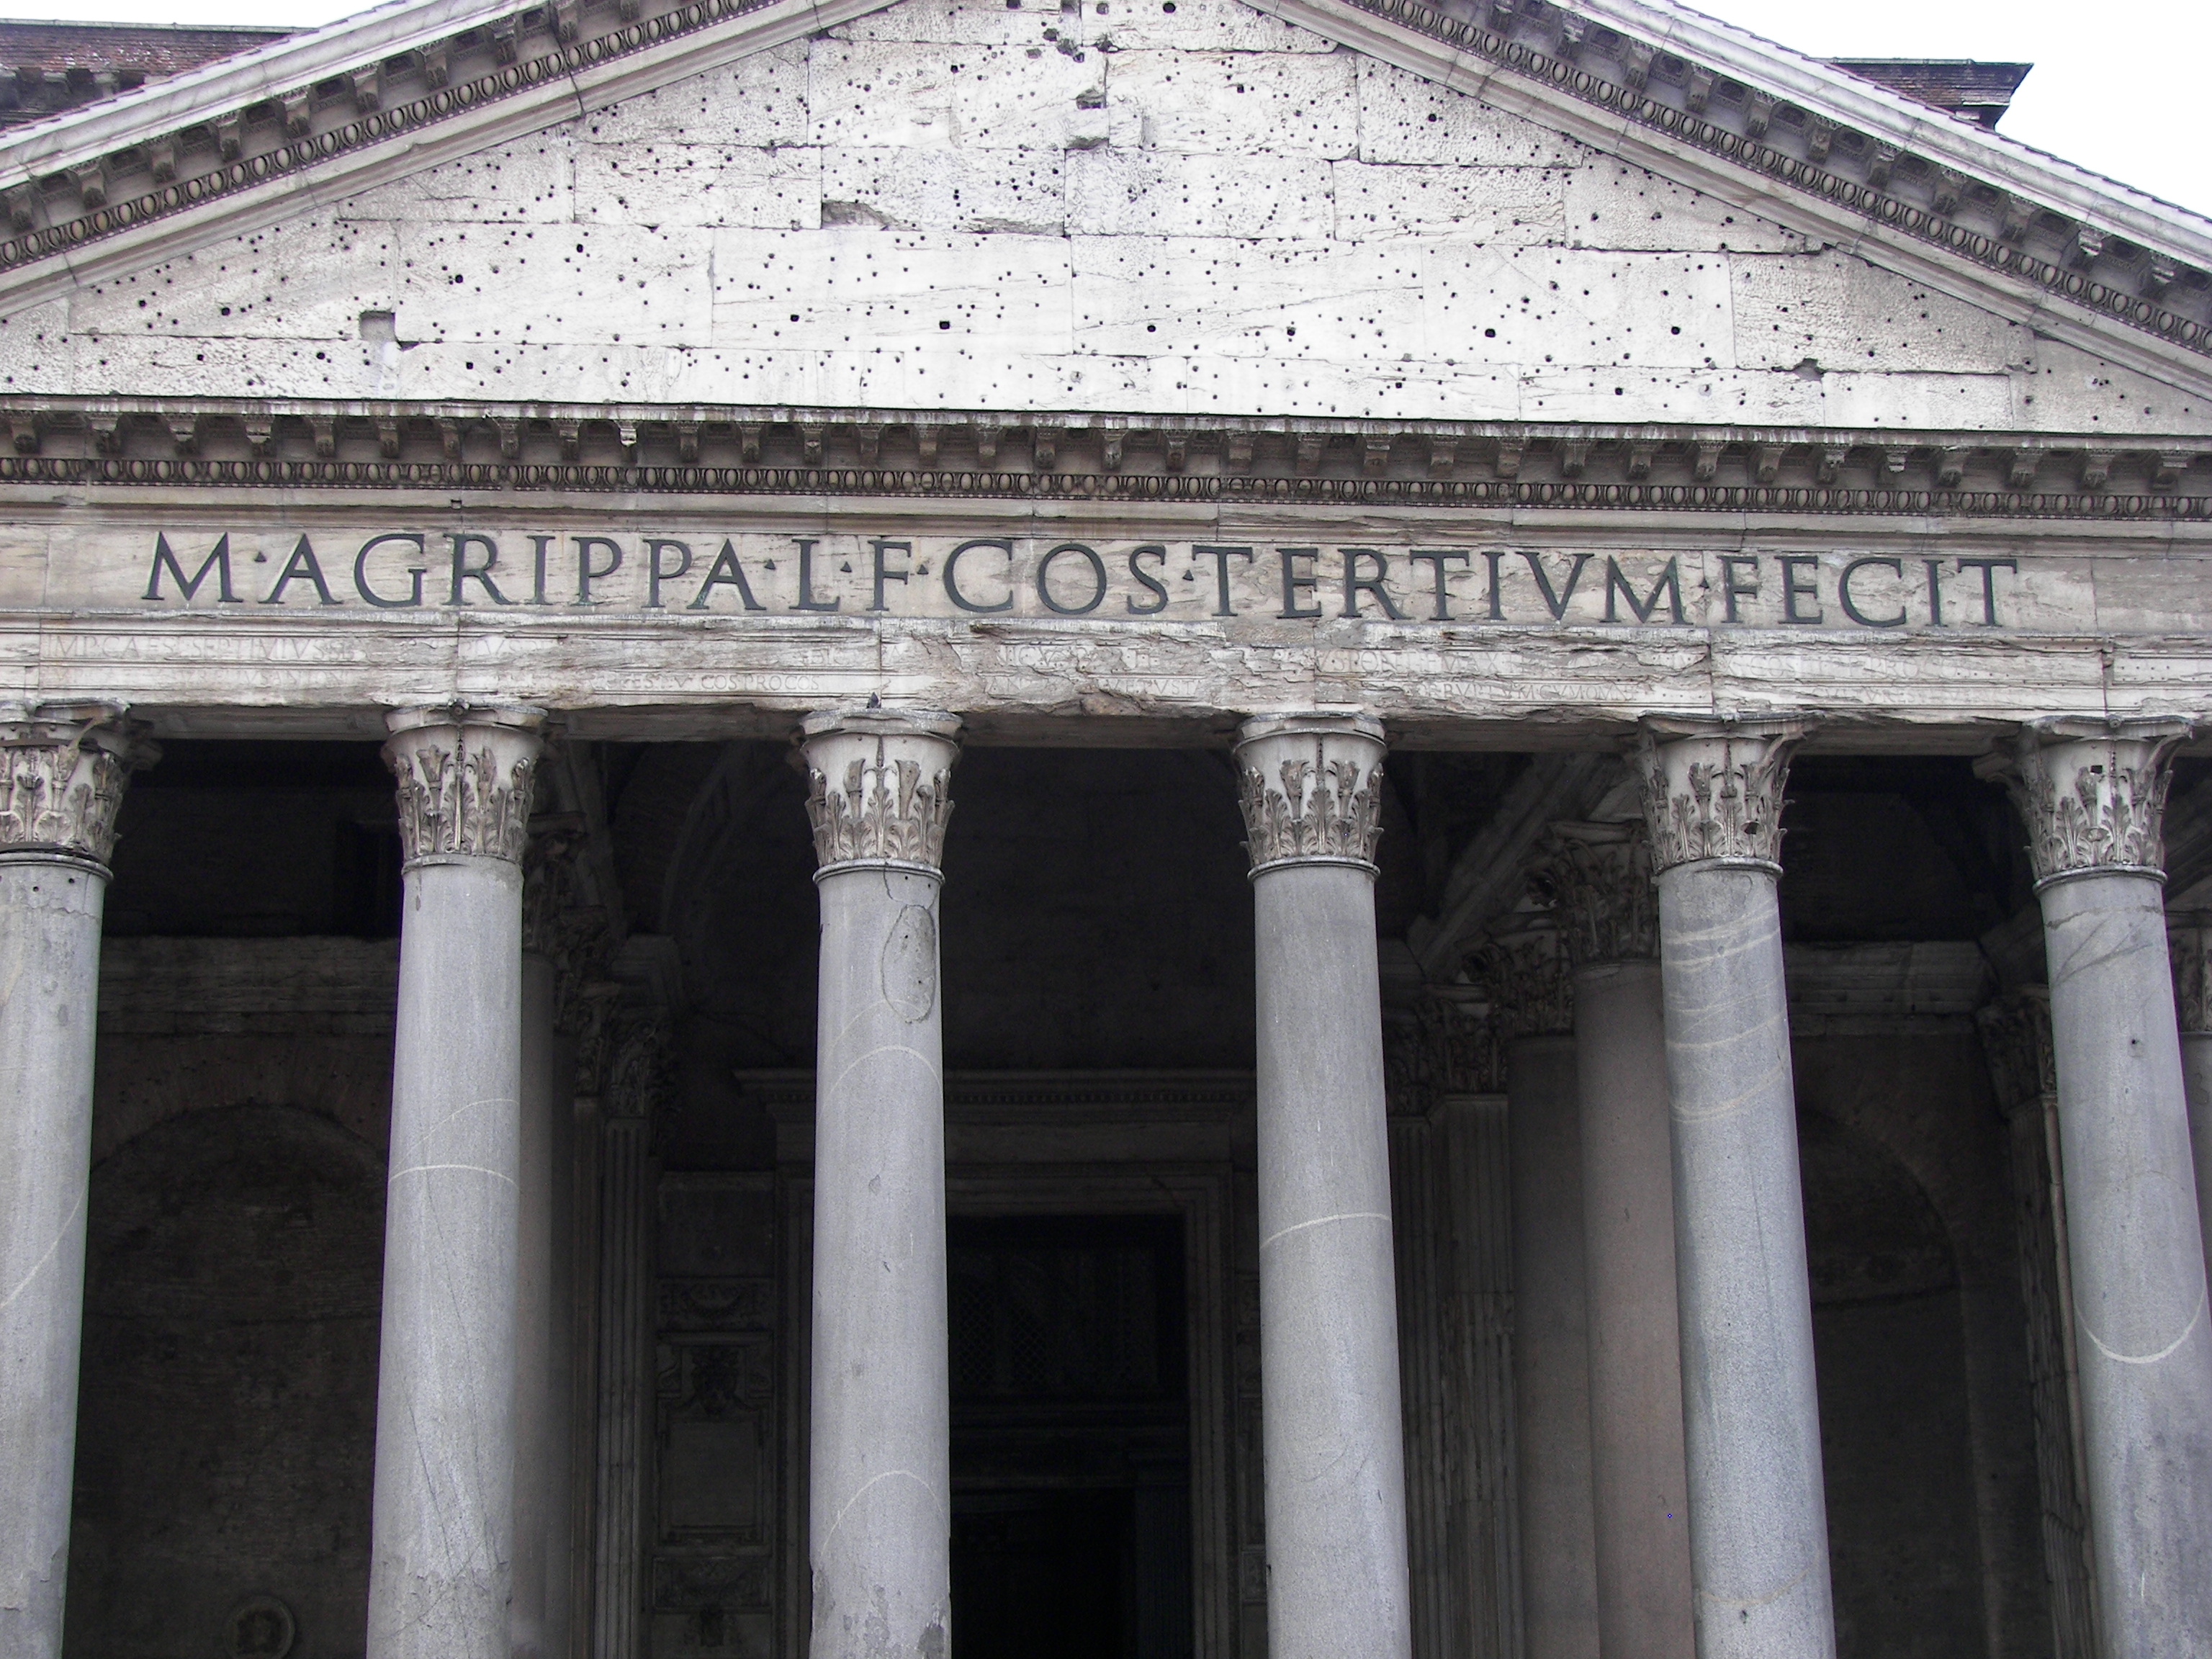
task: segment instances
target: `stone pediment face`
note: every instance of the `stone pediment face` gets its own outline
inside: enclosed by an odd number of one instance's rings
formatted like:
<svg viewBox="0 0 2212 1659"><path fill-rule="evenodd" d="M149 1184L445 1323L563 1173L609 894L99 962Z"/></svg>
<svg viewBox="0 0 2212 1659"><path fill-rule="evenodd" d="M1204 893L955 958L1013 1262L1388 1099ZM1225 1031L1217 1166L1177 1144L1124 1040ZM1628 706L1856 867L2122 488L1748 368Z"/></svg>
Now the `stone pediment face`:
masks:
<svg viewBox="0 0 2212 1659"><path fill-rule="evenodd" d="M1479 19L1406 6L1373 14L1344 0L1113 0L1083 9L907 0L803 37L775 4L724 15L701 5L624 24L611 8L514 13L382 57L198 139L141 142L15 186L16 234L0 247L0 397L976 411L1416 422L2112 434L2115 443L2203 430L2203 374L2172 310L2196 292L2179 272L2122 316L2089 294L2032 293L2055 210L1914 254L1861 233L1848 253L1795 173L1850 160L1901 191L1951 192L1956 222L2027 206L1819 112L1808 82L1796 104L1675 54L1644 50L1627 27L1676 14L1491 5ZM72 132L124 137L221 100L222 68L39 128L0 149L0 166L66 164ZM161 206L180 179L278 140L270 183L216 191L230 207ZM2138 294L2165 269L2146 246L2110 239L2075 274L2139 255ZM1917 115L1929 150L2005 147ZM1747 131L1661 144L1666 113ZM556 91L545 66L594 52L601 67ZM348 60L342 28L319 34L329 65ZM1862 113L1895 115L1898 100L1866 88ZM138 196L137 166L170 184ZM66 254L33 257L60 229Z"/></svg>

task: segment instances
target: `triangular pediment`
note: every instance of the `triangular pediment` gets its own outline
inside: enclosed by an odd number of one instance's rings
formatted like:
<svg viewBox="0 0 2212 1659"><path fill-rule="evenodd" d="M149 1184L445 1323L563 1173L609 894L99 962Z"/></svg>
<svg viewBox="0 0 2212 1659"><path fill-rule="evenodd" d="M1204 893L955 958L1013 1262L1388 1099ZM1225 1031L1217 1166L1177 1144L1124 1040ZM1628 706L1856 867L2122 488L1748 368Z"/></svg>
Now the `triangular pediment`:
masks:
<svg viewBox="0 0 2212 1659"><path fill-rule="evenodd" d="M1669 6L1486 4L1479 14L1342 0L1109 0L1079 9L954 0L743 9L716 2L627 21L609 7L393 7L24 131L0 147L17 231L0 246L0 356L9 394L1004 409L1481 421L2185 434L2203 428L2207 292L2190 260L2212 257L2212 228Z"/></svg>

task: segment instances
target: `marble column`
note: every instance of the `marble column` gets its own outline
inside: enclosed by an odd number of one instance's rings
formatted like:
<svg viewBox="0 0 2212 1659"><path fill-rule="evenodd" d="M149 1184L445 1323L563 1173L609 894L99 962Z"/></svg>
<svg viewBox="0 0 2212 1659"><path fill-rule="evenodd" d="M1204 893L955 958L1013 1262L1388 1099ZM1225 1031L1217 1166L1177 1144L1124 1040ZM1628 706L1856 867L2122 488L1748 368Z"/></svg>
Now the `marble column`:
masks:
<svg viewBox="0 0 2212 1659"><path fill-rule="evenodd" d="M950 1642L949 1382L939 925L941 863L959 720L950 714L870 709L815 714L803 726L821 917L817 1034L810 1481L813 1659L943 1659Z"/></svg>
<svg viewBox="0 0 2212 1659"><path fill-rule="evenodd" d="M2031 727L1982 771L2004 776L2025 823L2044 920L2072 1279L2101 1653L2112 1659L2212 1652L2212 1329L2207 1323L2207 1277L2163 906L2161 819L2170 751L2189 732L2183 721L2063 719Z"/></svg>
<svg viewBox="0 0 2212 1659"><path fill-rule="evenodd" d="M131 770L155 757L117 704L0 705L0 1659L56 1659L61 1644L75 1453L101 919L117 815Z"/></svg>
<svg viewBox="0 0 2212 1659"><path fill-rule="evenodd" d="M1581 1141L1571 975L1559 928L1549 915L1518 917L1512 930L1493 938L1475 957L1476 978L1487 992L1504 1053L1512 1227L1513 1346L1523 1624L1528 1659L1596 1659L1599 1645L1592 1491L1590 1383Z"/></svg>
<svg viewBox="0 0 2212 1659"><path fill-rule="evenodd" d="M1548 873L1574 973L1573 998L1589 1317L1590 1448L1599 1647L1607 1659L1690 1659L1695 1650L1683 1426L1672 1159L1656 896L1646 830L1640 823L1555 823Z"/></svg>
<svg viewBox="0 0 2212 1659"><path fill-rule="evenodd" d="M521 867L544 715L532 708L445 706L392 712L385 757L395 775L404 866L385 1252L369 1595L368 1659L508 1659L512 1553L521 1025Z"/></svg>
<svg viewBox="0 0 2212 1659"><path fill-rule="evenodd" d="M1374 886L1384 745L1381 723L1364 715L1261 715L1243 723L1235 751L1252 866L1256 926L1258 1207L1261 1256L1262 1427L1271 1659L1409 1659L1411 1646L1402 1429Z"/></svg>
<svg viewBox="0 0 2212 1659"><path fill-rule="evenodd" d="M1666 1071L1671 1104L1680 1358L1697 1649L1701 1659L1831 1659L1835 1645L1807 1254L1778 893L1783 799L1788 763L1804 727L1780 720L1650 720L1634 754L1657 873Z"/></svg>
<svg viewBox="0 0 2212 1659"><path fill-rule="evenodd" d="M2176 997L2189 1127L2193 1152L2200 1225L2209 1270L2212 1273L2212 912L2170 913L2167 926Z"/></svg>

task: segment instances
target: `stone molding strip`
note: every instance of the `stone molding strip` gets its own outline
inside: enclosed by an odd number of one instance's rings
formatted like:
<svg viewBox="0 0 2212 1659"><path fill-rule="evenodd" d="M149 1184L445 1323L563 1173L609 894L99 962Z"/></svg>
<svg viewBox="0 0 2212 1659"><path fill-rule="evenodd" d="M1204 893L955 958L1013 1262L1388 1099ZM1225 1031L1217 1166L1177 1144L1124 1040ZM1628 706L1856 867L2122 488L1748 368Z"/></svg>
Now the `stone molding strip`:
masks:
<svg viewBox="0 0 2212 1659"><path fill-rule="evenodd" d="M2212 517L2212 441L2076 434L1838 430L1218 417L1187 418L636 405L302 405L93 400L0 406L0 484L321 489L364 487L1232 501L1348 502L2112 519Z"/></svg>
<svg viewBox="0 0 2212 1659"><path fill-rule="evenodd" d="M1686 30L1641 8L1593 6L1637 19L1628 30L1542 0L1272 0L1268 9L1326 31L1341 6L1443 46L1449 58L1419 70L1462 88L1509 76L1519 93L1577 106L1602 127L1741 168L1794 192L1820 217L1856 227L1865 238L1942 253L2014 293L2069 306L2199 361L2212 356L2212 273L2196 241L2078 174L2032 164L1991 142L1901 114L1906 106L1788 56L1752 62L1717 34L1705 50L1686 47ZM792 6L781 0L696 0L672 6L632 0L557 0L526 9L412 6L377 24L342 26L46 124L0 149L0 276L59 261L58 282L98 279L82 252L95 245L355 159L362 163L319 179L319 194L367 183L370 151L420 166L545 125L526 102L512 121L485 121L481 112L542 89L592 108L631 88L586 85L612 64L639 59L672 75L872 10L872 3ZM687 45L737 16L762 11L763 29L699 53ZM466 130L444 146L425 145L429 130L457 124ZM1794 99L1750 84L1744 76L1790 86ZM38 285L17 283L19 302L42 297Z"/></svg>

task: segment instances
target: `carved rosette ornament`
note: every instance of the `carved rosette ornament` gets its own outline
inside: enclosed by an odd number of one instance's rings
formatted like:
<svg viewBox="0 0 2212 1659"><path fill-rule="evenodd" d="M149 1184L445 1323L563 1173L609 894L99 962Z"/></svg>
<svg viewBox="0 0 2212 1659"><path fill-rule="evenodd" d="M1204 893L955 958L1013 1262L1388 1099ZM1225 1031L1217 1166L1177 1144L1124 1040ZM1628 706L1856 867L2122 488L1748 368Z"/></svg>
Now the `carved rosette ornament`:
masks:
<svg viewBox="0 0 2212 1659"><path fill-rule="evenodd" d="M1347 714L1260 715L1244 722L1234 749L1253 877L1274 868L1301 864L1345 864L1376 874L1376 853L1381 830L1381 789L1386 747L1382 723L1370 715Z"/></svg>
<svg viewBox="0 0 2212 1659"><path fill-rule="evenodd" d="M0 857L75 858L105 867L112 855L117 816L131 773L158 760L160 750L144 738L144 723L130 721L121 703L0 704Z"/></svg>
<svg viewBox="0 0 2212 1659"><path fill-rule="evenodd" d="M521 864L528 837L535 770L542 748L544 712L533 708L457 705L392 711L386 717L390 737L381 751L397 781L399 827L405 863L453 857L485 857Z"/></svg>
<svg viewBox="0 0 2212 1659"><path fill-rule="evenodd" d="M1809 728L1803 720L1657 718L1646 720L1632 747L1632 764L1640 784L1656 872L1696 862L1779 871L1782 816L1790 759Z"/></svg>
<svg viewBox="0 0 2212 1659"><path fill-rule="evenodd" d="M2167 920L2167 933L2179 1029L2184 1035L2212 1035L2212 912L2170 912Z"/></svg>
<svg viewBox="0 0 2212 1659"><path fill-rule="evenodd" d="M2022 728L2009 753L1984 757L1975 767L1977 776L2002 779L2028 830L2031 862L2037 888L2087 875L2124 874L2164 879L2162 815L2170 779L2170 753L2194 728L2185 720L2065 717Z"/></svg>
<svg viewBox="0 0 2212 1659"><path fill-rule="evenodd" d="M1631 961L1656 960L1658 955L1657 902L1648 831L1638 823L1559 823L1549 826L1549 856L1537 879L1553 899L1567 952L1576 967Z"/></svg>
<svg viewBox="0 0 2212 1659"><path fill-rule="evenodd" d="M940 874L944 839L951 809L950 775L958 757L959 718L947 713L871 709L818 712L802 724L801 746L808 774L807 806L817 857L817 875L854 866L888 867Z"/></svg>
<svg viewBox="0 0 2212 1659"><path fill-rule="evenodd" d="M1549 915L1516 916L1468 957L1468 975L1483 988L1490 1003L1493 1025L1500 1041L1572 1033L1574 1019L1573 964L1562 929Z"/></svg>

